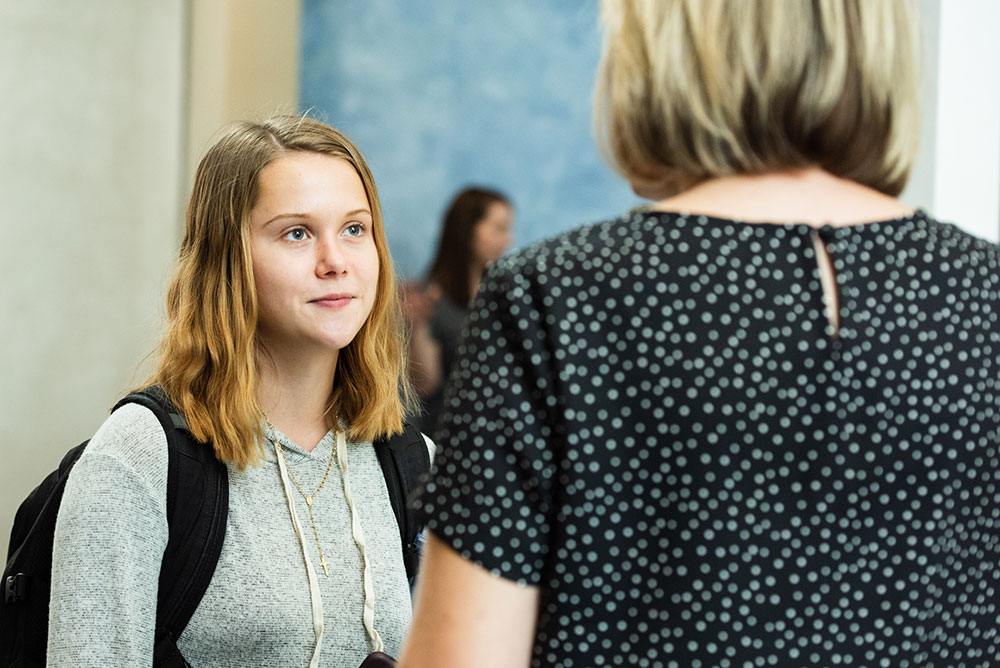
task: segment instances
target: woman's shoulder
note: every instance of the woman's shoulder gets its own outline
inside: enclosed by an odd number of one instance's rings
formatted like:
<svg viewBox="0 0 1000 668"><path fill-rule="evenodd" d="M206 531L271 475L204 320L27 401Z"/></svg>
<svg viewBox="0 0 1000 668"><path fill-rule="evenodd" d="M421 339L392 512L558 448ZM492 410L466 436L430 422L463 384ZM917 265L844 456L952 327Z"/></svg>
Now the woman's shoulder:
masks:
<svg viewBox="0 0 1000 668"><path fill-rule="evenodd" d="M128 475L136 478L156 496L165 495L168 464L168 453L166 436L160 422L151 410L137 404L125 404L112 412L92 437L74 470L75 475L100 476L112 469L116 475Z"/></svg>
<svg viewBox="0 0 1000 668"><path fill-rule="evenodd" d="M161 450L165 453L166 445L166 437L160 422L151 410L138 404L131 403L123 405L112 412L96 432L88 445L86 453L94 454L98 453L118 457L132 458L138 455L145 458Z"/></svg>
<svg viewBox="0 0 1000 668"><path fill-rule="evenodd" d="M494 264L502 271L520 272L537 270L544 272L552 268L574 263L609 252L626 250L643 244L644 240L663 232L665 222L680 223L669 229L682 236L689 233L693 225L686 226L679 215L653 211L646 207L637 207L617 216L578 226L558 234L534 242L504 256ZM664 221L672 217L674 221Z"/></svg>
<svg viewBox="0 0 1000 668"><path fill-rule="evenodd" d="M484 283L500 283L556 285L566 276L588 268L598 262L606 269L614 263L627 261L627 252L636 247L641 248L647 238L663 225L662 215L643 208L637 208L615 217L582 225L556 235L536 241L505 255L495 262L484 278Z"/></svg>
<svg viewBox="0 0 1000 668"><path fill-rule="evenodd" d="M808 224L776 221L767 223L742 221L714 216L655 210L647 207L638 207L616 217L578 227L533 243L506 255L496 263L498 271L513 274L560 274L577 264L599 259L606 267L609 259L627 261L629 252L650 250L651 245L662 249L669 248L675 253L680 249L691 248L691 242L703 245L710 239L720 242L744 241L748 239L812 234L815 230ZM875 235L914 242L926 242L982 256L987 262L995 262L1000 253L1000 244L979 238L955 225L935 218L921 208L909 215L897 218L835 228L838 235L860 237Z"/></svg>
<svg viewBox="0 0 1000 668"><path fill-rule="evenodd" d="M921 233L923 238L932 238L947 246L956 247L961 250L982 255L994 262L1000 261L1000 243L982 238L953 223L934 218L934 217L919 209L915 217L917 221L916 228Z"/></svg>

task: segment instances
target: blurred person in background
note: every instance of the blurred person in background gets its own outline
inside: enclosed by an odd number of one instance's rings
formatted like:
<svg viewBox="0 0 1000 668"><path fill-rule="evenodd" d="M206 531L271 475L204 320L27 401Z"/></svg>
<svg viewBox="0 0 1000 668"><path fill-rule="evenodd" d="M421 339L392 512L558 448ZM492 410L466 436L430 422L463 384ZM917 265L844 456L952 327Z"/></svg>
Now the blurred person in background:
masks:
<svg viewBox="0 0 1000 668"><path fill-rule="evenodd" d="M410 369L412 382L424 404L424 413L416 420L425 433L432 433L441 410L445 383L454 363L462 327L485 270L503 254L512 242L513 208L508 198L498 191L481 187L468 187L455 194L445 213L437 251L424 285L409 285L404 292L404 308L411 330L410 353Z"/></svg>
<svg viewBox="0 0 1000 668"><path fill-rule="evenodd" d="M483 279L445 404L434 475L418 501L430 528L413 623L400 664L405 668L436 666L990 666L1000 654L1000 280L1000 248L898 201L914 159L919 130L917 10L908 0L603 0L602 19L606 37L595 97L596 127L605 156L652 206L527 247L498 261Z"/></svg>

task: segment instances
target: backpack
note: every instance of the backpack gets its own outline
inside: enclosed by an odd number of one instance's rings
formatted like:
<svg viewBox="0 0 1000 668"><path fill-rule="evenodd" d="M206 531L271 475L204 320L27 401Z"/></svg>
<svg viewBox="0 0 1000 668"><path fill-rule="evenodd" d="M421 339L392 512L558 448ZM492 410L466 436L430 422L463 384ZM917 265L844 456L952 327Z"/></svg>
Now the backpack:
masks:
<svg viewBox="0 0 1000 668"><path fill-rule="evenodd" d="M169 535L160 570L153 665L163 668L189 667L175 645L211 581L224 540L229 504L227 468L215 458L212 448L196 441L187 429L186 422L158 387L152 386L126 396L113 409L134 402L151 410L163 426L168 446L167 513ZM0 667L21 668L45 666L53 538L60 503L68 475L89 441L85 441L68 452L60 463L22 503L15 516L3 579L4 596L0 606ZM374 446L385 480L399 529L407 575L412 583L419 562L419 525L408 509L407 498L430 467L430 458L421 432L405 423L403 433L375 440Z"/></svg>

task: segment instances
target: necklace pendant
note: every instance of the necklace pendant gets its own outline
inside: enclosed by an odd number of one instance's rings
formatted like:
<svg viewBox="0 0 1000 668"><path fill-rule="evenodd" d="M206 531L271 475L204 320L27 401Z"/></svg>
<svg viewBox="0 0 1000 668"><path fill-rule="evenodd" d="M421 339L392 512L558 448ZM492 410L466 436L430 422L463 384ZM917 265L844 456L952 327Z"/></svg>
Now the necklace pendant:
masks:
<svg viewBox="0 0 1000 668"><path fill-rule="evenodd" d="M304 496L306 502L308 507L311 509L312 508L313 498L312 496Z"/></svg>
<svg viewBox="0 0 1000 668"><path fill-rule="evenodd" d="M329 562L327 562L324 557L319 564L323 569L324 573L324 575L328 577L329 573L328 570Z"/></svg>

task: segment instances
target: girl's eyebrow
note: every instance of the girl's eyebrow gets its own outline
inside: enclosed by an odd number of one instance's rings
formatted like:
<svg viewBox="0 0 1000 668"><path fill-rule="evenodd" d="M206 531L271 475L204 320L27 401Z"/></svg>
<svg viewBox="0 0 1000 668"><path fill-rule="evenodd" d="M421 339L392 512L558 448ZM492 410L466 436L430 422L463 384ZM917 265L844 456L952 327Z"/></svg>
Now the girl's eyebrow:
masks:
<svg viewBox="0 0 1000 668"><path fill-rule="evenodd" d="M275 216L263 223L262 227L265 227L277 221L288 218L291 219L299 219L309 217L305 214L301 213L283 213Z"/></svg>
<svg viewBox="0 0 1000 668"><path fill-rule="evenodd" d="M304 213L282 213L275 216L263 223L262 227L266 227L276 221L283 219L298 219L309 218L309 215ZM370 217L373 217L369 208L360 208L345 212L344 217L349 217L361 214L366 214Z"/></svg>
<svg viewBox="0 0 1000 668"><path fill-rule="evenodd" d="M345 213L345 217L350 216L361 214L367 214L370 216L372 215L370 210L367 208L360 208Z"/></svg>

